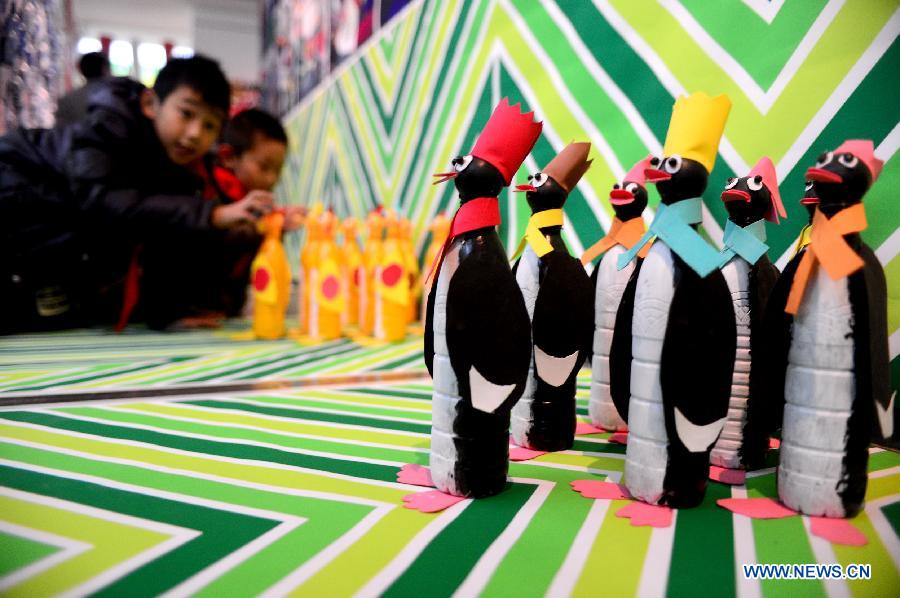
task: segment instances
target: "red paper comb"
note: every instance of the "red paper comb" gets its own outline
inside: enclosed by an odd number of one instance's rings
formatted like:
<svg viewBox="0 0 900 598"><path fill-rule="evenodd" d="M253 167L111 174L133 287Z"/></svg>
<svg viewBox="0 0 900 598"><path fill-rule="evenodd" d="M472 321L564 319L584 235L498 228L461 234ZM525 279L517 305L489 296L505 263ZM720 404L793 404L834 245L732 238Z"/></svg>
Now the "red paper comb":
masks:
<svg viewBox="0 0 900 598"><path fill-rule="evenodd" d="M508 98L504 97L495 109L478 138L470 154L488 162L500 171L507 185L511 182L512 178L536 142L542 130L542 122L533 122L533 112L522 113L518 104L510 106Z"/></svg>
<svg viewBox="0 0 900 598"><path fill-rule="evenodd" d="M849 153L853 155L866 164L872 176L872 184L878 178L883 168L884 162L874 156L874 143L870 140L847 140L833 152L834 154Z"/></svg>
<svg viewBox="0 0 900 598"><path fill-rule="evenodd" d="M771 196L771 203L765 215L766 219L774 223L779 223L779 216L786 219L787 215L780 195L776 170L774 165L769 157L763 156L757 163L748 175L748 179L757 176L761 176L763 183L769 191Z"/></svg>
<svg viewBox="0 0 900 598"><path fill-rule="evenodd" d="M651 156L647 156L635 164L628 173L624 176L623 181L633 182L645 186L646 180L645 169L651 168L650 164Z"/></svg>

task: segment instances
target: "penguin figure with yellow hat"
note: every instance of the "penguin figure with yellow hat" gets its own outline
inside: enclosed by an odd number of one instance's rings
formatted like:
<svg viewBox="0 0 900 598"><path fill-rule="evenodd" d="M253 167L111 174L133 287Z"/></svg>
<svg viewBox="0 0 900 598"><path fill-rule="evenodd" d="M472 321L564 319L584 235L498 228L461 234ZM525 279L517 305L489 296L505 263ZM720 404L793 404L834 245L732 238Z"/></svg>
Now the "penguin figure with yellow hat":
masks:
<svg viewBox="0 0 900 598"><path fill-rule="evenodd" d="M562 208L569 194L592 163L587 158L591 143L569 143L543 170L528 177L528 184L517 185L516 191L524 192L532 213L523 239L513 258L521 255L512 269L524 299L532 325L533 356L525 391L513 408L511 416L511 433L515 444L534 450L553 451L570 449L574 441L576 417L575 408L576 376L590 349L593 315L590 281L580 261L570 255L561 237L563 218Z"/></svg>
<svg viewBox="0 0 900 598"><path fill-rule="evenodd" d="M617 267L617 258L634 246L647 230L642 215L648 201L644 170L649 167L649 156L636 163L621 181L614 184L609 196L615 215L607 235L589 248L582 257L582 263L587 264L602 254L600 261L594 269L591 278L591 285L594 290L594 335L591 360L592 378L588 411L593 424L611 431L626 431L630 393L631 359L630 349L631 333L627 331L617 338L614 334L616 320L620 311L630 322L634 298L632 294L625 296L625 290L630 279L639 272L643 259L650 247L648 243L638 254L638 258L620 271ZM615 354L625 356L617 363L610 362L611 346L628 343L627 350L617 350Z"/></svg>
<svg viewBox="0 0 900 598"><path fill-rule="evenodd" d="M618 267L623 270L653 236L657 236L637 276L632 278L634 305L631 318L617 317L615 335L630 329L632 362L625 475L625 483L632 496L647 503L681 507L696 507L704 498L709 470L709 455L726 421L736 347L736 327L730 292L719 267L722 257L696 230L702 219L702 195L705 190L730 107L728 98L697 93L676 100L661 158L654 157L645 173L650 182L656 183L662 200L647 233L627 252L618 257ZM611 361L621 359L613 345Z"/></svg>
<svg viewBox="0 0 900 598"><path fill-rule="evenodd" d="M253 320L253 332L257 338L269 340L281 338L285 335L285 318L290 296L290 268L281 239L284 222L284 211L276 210L266 215L259 225L260 232L265 236L251 267L251 281L254 297Z"/></svg>

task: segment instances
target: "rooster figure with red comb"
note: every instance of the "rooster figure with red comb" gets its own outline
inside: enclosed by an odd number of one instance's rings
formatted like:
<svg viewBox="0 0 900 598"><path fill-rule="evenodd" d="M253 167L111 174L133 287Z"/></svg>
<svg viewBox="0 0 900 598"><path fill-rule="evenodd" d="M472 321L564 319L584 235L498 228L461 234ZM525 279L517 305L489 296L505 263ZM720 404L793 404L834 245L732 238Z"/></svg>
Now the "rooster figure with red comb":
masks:
<svg viewBox="0 0 900 598"><path fill-rule="evenodd" d="M433 380L430 470L436 488L451 495L479 498L502 492L507 482L510 412L524 390L531 359L530 318L495 227L500 224L498 194L511 180L540 135L542 124L533 120L533 113L524 114L504 98L494 111L470 153L453 159L451 171L437 174L437 184L453 178L461 204L452 221L449 235L432 268L433 283L428 297L426 314L425 361Z"/></svg>

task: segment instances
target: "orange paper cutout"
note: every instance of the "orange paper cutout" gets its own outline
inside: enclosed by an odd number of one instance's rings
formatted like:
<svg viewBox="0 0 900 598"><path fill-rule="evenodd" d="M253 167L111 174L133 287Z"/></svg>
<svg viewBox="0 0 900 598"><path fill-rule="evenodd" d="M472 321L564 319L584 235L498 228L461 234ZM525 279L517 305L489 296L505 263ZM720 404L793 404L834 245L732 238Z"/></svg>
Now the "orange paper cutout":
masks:
<svg viewBox="0 0 900 598"><path fill-rule="evenodd" d="M785 309L785 313L797 314L810 277L819 261L832 280L838 280L847 276L863 267L864 263L862 259L849 245L844 239L843 235L859 232L866 229L867 223L863 204L856 204L839 212L829 219L817 208L813 221L810 243L797 269Z"/></svg>
<svg viewBox="0 0 900 598"><path fill-rule="evenodd" d="M623 223L619 218L614 218L608 234L586 250L580 261L585 265L601 254L607 251L617 243L622 245L630 250L640 239L646 231L646 227L642 218L634 218ZM638 257L645 257L653 243L647 243L638 253Z"/></svg>

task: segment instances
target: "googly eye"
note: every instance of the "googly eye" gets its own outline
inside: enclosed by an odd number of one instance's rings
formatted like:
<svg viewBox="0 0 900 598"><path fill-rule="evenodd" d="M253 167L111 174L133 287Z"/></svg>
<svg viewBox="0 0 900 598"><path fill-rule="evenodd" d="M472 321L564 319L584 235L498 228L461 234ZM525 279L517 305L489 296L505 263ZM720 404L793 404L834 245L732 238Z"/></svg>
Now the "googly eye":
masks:
<svg viewBox="0 0 900 598"><path fill-rule="evenodd" d="M806 181L805 186L805 191L807 192L813 189L813 181Z"/></svg>
<svg viewBox="0 0 900 598"><path fill-rule="evenodd" d="M549 177L543 173L539 172L534 174L533 185L535 187L539 187L546 183Z"/></svg>
<svg viewBox="0 0 900 598"><path fill-rule="evenodd" d="M615 190L617 190L621 188L620 184L618 182L614 184L612 188Z"/></svg>
<svg viewBox="0 0 900 598"><path fill-rule="evenodd" d="M725 189L731 189L735 187L738 182L739 178L728 178L725 185Z"/></svg>
<svg viewBox="0 0 900 598"><path fill-rule="evenodd" d="M659 167L661 163L661 159L658 157L652 157L650 160L650 164L653 168L657 168Z"/></svg>
<svg viewBox="0 0 900 598"><path fill-rule="evenodd" d="M748 188L752 191L759 191L763 186L762 177L757 175L758 176L752 177L747 179L747 184Z"/></svg>
<svg viewBox="0 0 900 598"><path fill-rule="evenodd" d="M452 161L452 165L455 171L459 173L466 169L473 160L473 155L467 155L465 156L461 156L456 158Z"/></svg>
<svg viewBox="0 0 900 598"><path fill-rule="evenodd" d="M858 158L850 153L839 154L838 159L839 163L844 166L851 169L857 166L858 162Z"/></svg>
<svg viewBox="0 0 900 598"><path fill-rule="evenodd" d="M638 189L638 185L635 183L629 183L625 186L625 190L631 192L632 194L636 193Z"/></svg>
<svg viewBox="0 0 900 598"><path fill-rule="evenodd" d="M674 174L680 171L682 164L682 157L678 155L674 155L667 158L664 167L666 172L670 174Z"/></svg>
<svg viewBox="0 0 900 598"><path fill-rule="evenodd" d="M826 152L819 157L816 163L816 167L823 167L832 162L833 158L833 152Z"/></svg>

